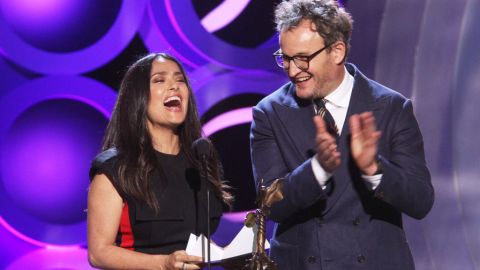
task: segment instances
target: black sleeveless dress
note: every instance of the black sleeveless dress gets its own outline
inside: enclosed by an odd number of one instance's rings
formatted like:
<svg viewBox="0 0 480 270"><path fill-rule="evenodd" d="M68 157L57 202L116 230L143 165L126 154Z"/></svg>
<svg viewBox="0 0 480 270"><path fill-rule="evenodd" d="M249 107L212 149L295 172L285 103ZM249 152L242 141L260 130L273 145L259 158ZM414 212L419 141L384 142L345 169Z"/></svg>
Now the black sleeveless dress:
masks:
<svg viewBox="0 0 480 270"><path fill-rule="evenodd" d="M190 233L207 235L207 207L206 187L210 188L210 217L211 233L213 234L218 226L224 205L214 192L210 183L206 184L205 181L201 181L198 170L191 166L183 154L172 155L156 152L157 164L161 169L166 180L164 187L161 183L158 169L151 175L152 187L159 203L160 210L157 215L153 209L129 196L121 195L124 203L120 224L116 240L117 245L124 248L150 254L169 254L177 250L185 250ZM90 172L90 179L99 174L105 174L116 188L117 186L116 159L117 153L115 149L110 149L98 155L93 162Z"/></svg>

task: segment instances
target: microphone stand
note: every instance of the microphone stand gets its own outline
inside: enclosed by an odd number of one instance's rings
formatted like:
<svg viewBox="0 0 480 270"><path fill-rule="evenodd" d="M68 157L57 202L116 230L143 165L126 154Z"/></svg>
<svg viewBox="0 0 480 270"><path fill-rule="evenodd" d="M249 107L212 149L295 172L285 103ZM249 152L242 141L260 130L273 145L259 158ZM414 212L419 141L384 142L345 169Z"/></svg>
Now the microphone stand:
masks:
<svg viewBox="0 0 480 270"><path fill-rule="evenodd" d="M211 268L211 262L210 253L211 255L210 249L210 245L211 239L210 241L211 236L210 227L210 192L207 185L207 260L208 270L212 269Z"/></svg>
<svg viewBox="0 0 480 270"><path fill-rule="evenodd" d="M208 270L212 269L211 268L211 260L210 253L211 255L210 246L211 239L210 241L211 236L210 221L210 194L208 182L207 162L205 153L204 155L203 153L201 156L203 170L202 171L204 182L206 185L207 206L207 266Z"/></svg>

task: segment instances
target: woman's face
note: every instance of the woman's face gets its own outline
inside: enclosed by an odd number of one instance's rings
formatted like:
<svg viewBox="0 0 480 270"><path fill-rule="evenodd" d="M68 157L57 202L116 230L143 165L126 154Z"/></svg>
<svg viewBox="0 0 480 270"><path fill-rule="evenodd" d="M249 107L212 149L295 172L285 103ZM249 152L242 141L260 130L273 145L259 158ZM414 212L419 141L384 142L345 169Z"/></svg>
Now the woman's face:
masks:
<svg viewBox="0 0 480 270"><path fill-rule="evenodd" d="M150 76L150 99L148 105L147 116L149 124L154 128L165 128L174 130L185 121L188 107L189 93L187 86L186 81L178 65L173 61L160 57L158 57L153 61Z"/></svg>

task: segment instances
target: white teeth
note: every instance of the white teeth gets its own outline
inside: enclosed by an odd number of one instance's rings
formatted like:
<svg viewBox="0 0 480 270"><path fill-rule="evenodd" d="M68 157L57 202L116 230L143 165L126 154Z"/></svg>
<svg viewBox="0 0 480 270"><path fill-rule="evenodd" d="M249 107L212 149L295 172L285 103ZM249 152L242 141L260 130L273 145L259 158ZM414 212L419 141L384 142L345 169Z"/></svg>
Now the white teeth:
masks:
<svg viewBox="0 0 480 270"><path fill-rule="evenodd" d="M296 82L297 81L298 82L302 82L307 80L311 78L309 77L303 77L301 78L297 78Z"/></svg>
<svg viewBox="0 0 480 270"><path fill-rule="evenodd" d="M176 96L172 96L168 98L164 101L164 103L168 103L168 102L176 100L177 101L181 101L180 97Z"/></svg>

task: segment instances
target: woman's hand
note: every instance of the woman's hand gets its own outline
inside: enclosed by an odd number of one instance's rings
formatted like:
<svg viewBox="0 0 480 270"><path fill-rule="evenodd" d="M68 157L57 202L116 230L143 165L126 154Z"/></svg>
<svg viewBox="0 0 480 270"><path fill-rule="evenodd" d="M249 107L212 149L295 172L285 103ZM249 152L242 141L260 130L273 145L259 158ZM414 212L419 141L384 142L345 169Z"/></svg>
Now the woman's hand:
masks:
<svg viewBox="0 0 480 270"><path fill-rule="evenodd" d="M199 265L198 264L202 262L202 257L195 256L189 255L183 250L179 250L181 251L176 251L165 257L165 263L164 261L165 268L163 269L167 270L182 269L182 270L189 269L200 269Z"/></svg>

